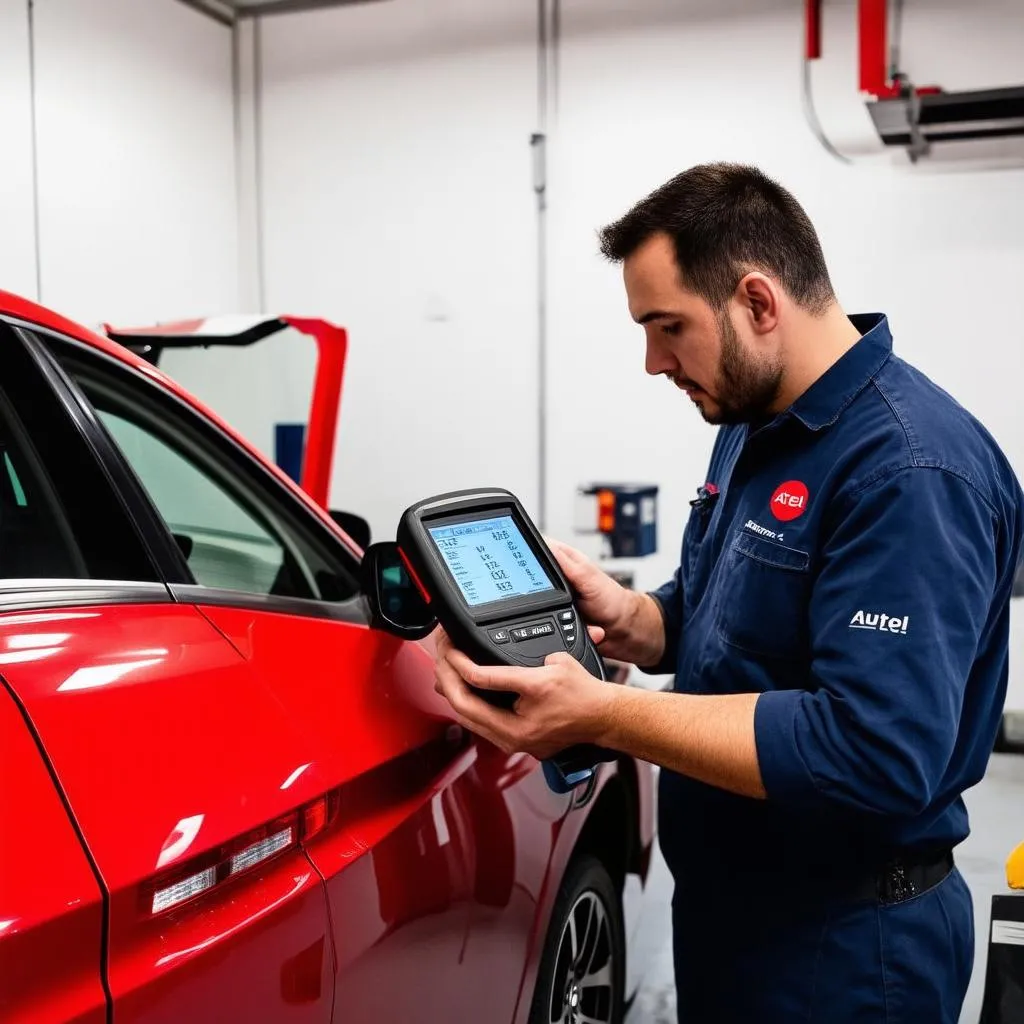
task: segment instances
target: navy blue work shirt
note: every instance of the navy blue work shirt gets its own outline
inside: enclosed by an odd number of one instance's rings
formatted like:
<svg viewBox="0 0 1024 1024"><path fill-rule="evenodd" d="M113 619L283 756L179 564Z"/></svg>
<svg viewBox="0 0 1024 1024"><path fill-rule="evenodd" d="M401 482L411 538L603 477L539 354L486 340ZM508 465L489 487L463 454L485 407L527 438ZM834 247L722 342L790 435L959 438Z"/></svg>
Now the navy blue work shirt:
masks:
<svg viewBox="0 0 1024 1024"><path fill-rule="evenodd" d="M1010 594L1024 526L1022 491L1006 459L985 429L947 394L892 352L892 338L884 315L851 316L862 338L787 410L759 428L743 425L720 428L711 459L706 498L693 508L685 530L680 569L655 595L666 619L666 656L655 671L675 671L675 690L693 694L760 693L755 712L756 748L768 800L747 799L663 770L659 801L661 845L678 880L702 886L711 872L727 872L734 880L758 875L841 879L882 863L898 851L953 847L969 833L962 792L982 779L993 746L1007 687Z"/></svg>

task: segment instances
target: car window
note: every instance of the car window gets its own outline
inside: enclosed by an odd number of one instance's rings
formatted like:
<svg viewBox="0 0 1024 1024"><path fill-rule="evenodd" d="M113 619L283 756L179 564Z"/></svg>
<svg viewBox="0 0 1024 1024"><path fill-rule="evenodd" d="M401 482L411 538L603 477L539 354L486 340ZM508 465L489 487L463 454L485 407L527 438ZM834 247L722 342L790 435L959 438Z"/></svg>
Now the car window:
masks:
<svg viewBox="0 0 1024 1024"><path fill-rule="evenodd" d="M0 400L0 449L3 455L0 477L0 576L5 579L37 579L48 578L81 579L90 577L90 571L58 501L52 483L20 422L4 396Z"/></svg>
<svg viewBox="0 0 1024 1024"><path fill-rule="evenodd" d="M199 468L140 425L108 410L99 409L99 414L177 540L198 583L210 587L259 593L310 598L318 596L311 581L293 564L281 539Z"/></svg>
<svg viewBox="0 0 1024 1024"><path fill-rule="evenodd" d="M75 358L63 360L160 514L184 556L195 583L209 588L261 595L321 601L344 601L358 594L357 564L345 564L340 542L317 535L317 529L304 522L305 509L297 514L296 503L269 473L245 471L224 447L236 448L213 428L152 385L140 382L129 372L109 372Z"/></svg>

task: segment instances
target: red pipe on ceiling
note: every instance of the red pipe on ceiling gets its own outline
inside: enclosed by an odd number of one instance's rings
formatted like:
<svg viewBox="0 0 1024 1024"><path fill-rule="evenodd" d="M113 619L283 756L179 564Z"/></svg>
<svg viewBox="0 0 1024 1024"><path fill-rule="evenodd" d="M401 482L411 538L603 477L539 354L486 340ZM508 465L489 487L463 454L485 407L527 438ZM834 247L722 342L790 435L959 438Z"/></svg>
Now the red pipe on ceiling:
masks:
<svg viewBox="0 0 1024 1024"><path fill-rule="evenodd" d="M899 88L889 83L887 67L888 58L887 43L888 0L860 0L858 8L859 56L859 89L880 98L899 95Z"/></svg>
<svg viewBox="0 0 1024 1024"><path fill-rule="evenodd" d="M821 54L821 0L805 0L805 24L806 30L805 55L807 60L815 60L820 58Z"/></svg>

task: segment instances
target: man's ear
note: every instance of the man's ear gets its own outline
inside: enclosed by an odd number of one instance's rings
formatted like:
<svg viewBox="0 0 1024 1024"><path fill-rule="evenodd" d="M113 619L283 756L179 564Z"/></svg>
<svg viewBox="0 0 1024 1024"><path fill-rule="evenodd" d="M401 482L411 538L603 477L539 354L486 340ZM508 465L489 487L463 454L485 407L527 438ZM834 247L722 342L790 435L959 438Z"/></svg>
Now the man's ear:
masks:
<svg viewBox="0 0 1024 1024"><path fill-rule="evenodd" d="M781 293L776 283L763 273L752 271L743 277L737 286L735 296L748 317L753 331L760 333L769 333L777 327L780 313L781 301Z"/></svg>

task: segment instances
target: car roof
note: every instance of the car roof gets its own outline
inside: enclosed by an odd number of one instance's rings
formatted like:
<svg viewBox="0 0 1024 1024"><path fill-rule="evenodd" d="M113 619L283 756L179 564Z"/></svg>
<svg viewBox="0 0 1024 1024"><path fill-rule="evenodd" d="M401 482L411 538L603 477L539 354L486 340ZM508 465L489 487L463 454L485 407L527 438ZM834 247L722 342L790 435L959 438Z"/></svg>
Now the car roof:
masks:
<svg viewBox="0 0 1024 1024"><path fill-rule="evenodd" d="M133 366L138 366L145 362L120 345L48 308L28 299L0 289L0 315L23 320L71 337ZM180 387L174 389L180 392Z"/></svg>

